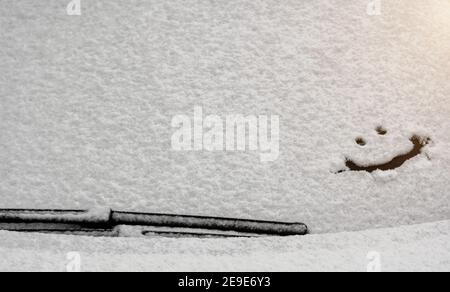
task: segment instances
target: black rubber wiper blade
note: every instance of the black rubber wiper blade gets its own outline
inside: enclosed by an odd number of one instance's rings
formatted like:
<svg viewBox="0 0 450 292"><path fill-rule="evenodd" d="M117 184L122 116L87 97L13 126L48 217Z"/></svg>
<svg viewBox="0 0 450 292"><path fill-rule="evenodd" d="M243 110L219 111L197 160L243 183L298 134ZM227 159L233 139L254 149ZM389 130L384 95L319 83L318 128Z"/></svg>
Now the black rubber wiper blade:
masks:
<svg viewBox="0 0 450 292"><path fill-rule="evenodd" d="M108 208L101 208L93 210L63 210L41 209L0 209L0 230L27 232L60 233L79 235L104 236L148 236L191 237L245 237L268 236L281 236L304 235L308 233L308 227L302 223L295 223L215 217L180 215L169 214L143 213L115 211Z"/></svg>

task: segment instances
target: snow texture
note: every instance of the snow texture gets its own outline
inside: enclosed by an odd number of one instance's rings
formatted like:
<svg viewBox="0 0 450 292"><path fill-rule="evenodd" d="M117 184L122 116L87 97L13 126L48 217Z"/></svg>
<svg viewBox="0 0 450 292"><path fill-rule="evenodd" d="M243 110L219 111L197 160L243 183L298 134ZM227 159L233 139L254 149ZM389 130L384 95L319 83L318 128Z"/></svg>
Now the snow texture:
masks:
<svg viewBox="0 0 450 292"><path fill-rule="evenodd" d="M71 270L74 259L80 259L75 265L79 271L360 271L364 272L375 267L377 271L449 271L450 263L450 220L433 223L396 228L333 234L322 234L283 238L236 239L210 239L206 240L194 239L153 239L73 237L37 234L21 234L0 231L0 271L62 271Z"/></svg>
<svg viewBox="0 0 450 292"><path fill-rule="evenodd" d="M370 16L365 12L369 1L324 0L306 1L251 0L128 1L110 0L82 1L82 16L66 16L67 1L40 0L3 1L0 6L0 202L2 208L91 208L106 206L125 211L158 212L306 222L313 233L348 231L422 223L450 219L448 183L450 176L450 0L412 0L382 1L381 16ZM280 158L272 163L261 163L257 152L178 152L171 150L171 118L178 114L193 115L194 106L203 106L205 114L280 115ZM217 269L255 260L255 267L272 268L257 259L272 242L288 250L277 261L287 260L299 270L308 246L315 244L324 247L308 257L324 258L330 255L320 237L309 237L305 243L300 239L259 241L224 241L224 245L241 248L246 256L234 258L212 253L218 261L207 260ZM410 137L415 134L430 137L432 142L422 154L390 173L336 172L344 167L346 157L362 163L385 162L411 149ZM441 263L420 242L402 251L405 257L416 248L436 267L448 266L448 253ZM149 263L140 257L133 258L137 267L153 269L165 260L176 259L163 254ZM342 248L340 256L362 253L343 239L335 244ZM184 265L198 269L205 259L200 249ZM50 260L57 257L49 250L37 255ZM124 255L111 256L120 270ZM56 264L50 261L49 266L26 266L35 269L54 269ZM376 240L353 234L361 244ZM361 147L355 143L356 137L363 137L368 145ZM389 131L383 137L375 131L378 125ZM354 263L329 268L354 269ZM31 246L17 235L10 235L26 246ZM11 247L2 250L2 257L8 258ZM95 256L88 267L96 270ZM38 239L35 244L40 244L52 239ZM223 258L232 261L219 267ZM388 252L394 257L395 244ZM201 242L186 241L202 247ZM391 263L395 270L401 263ZM100 261L106 253L96 255ZM175 241L160 241L176 245Z"/></svg>

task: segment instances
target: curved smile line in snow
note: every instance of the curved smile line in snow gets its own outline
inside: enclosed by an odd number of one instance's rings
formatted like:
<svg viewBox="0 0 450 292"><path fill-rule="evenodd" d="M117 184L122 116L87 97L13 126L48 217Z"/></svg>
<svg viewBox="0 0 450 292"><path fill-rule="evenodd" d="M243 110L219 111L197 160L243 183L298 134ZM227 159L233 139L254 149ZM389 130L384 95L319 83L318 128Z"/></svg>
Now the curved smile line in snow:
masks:
<svg viewBox="0 0 450 292"><path fill-rule="evenodd" d="M415 135L410 138L410 140L414 147L411 151L405 154L397 156L390 161L386 163L366 166L362 166L350 159L346 158L346 164L347 168L351 171L366 171L371 173L377 170L381 170L384 171L396 169L402 166L406 161L415 157L422 153L422 149L427 145L428 145L431 139L429 138L425 138ZM342 173L348 170L342 170L337 173Z"/></svg>

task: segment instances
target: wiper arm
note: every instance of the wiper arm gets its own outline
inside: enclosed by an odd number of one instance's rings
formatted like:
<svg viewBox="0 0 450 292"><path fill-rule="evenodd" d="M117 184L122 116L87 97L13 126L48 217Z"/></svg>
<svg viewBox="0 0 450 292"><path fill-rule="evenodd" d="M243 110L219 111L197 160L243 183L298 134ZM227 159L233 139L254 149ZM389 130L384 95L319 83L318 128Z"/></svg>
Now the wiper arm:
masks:
<svg viewBox="0 0 450 292"><path fill-rule="evenodd" d="M28 209L0 209L0 230L24 232L59 233L77 235L106 236L157 236L180 237L244 237L305 235L309 231L304 223L292 223L213 217L164 214L113 211L107 207L95 210L60 210Z"/></svg>

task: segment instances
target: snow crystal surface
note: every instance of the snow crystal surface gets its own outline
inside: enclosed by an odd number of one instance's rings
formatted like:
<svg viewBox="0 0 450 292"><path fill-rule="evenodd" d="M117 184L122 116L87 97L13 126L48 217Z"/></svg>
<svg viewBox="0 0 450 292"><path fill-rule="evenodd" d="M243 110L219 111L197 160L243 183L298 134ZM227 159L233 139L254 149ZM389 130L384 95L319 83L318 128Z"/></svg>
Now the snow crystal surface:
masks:
<svg viewBox="0 0 450 292"><path fill-rule="evenodd" d="M106 238L78 237L0 232L0 271L72 271L74 259L79 261L74 263L78 271L362 271L450 271L450 221L433 223L396 228L333 234L322 234L283 238L236 239L210 239L206 240L194 239L160 239Z"/></svg>
<svg viewBox="0 0 450 292"><path fill-rule="evenodd" d="M177 213L305 222L313 233L360 230L370 228L395 226L449 219L450 137L450 0L410 0L382 1L381 15L369 16L366 12L369 1L323 0L308 1L244 0L216 1L211 0L173 1L104 0L82 1L82 16L66 16L67 1L23 0L1 2L0 13L0 208L92 208L103 206L130 211ZM171 150L171 117L180 114L193 115L194 106L202 106L205 114L280 115L280 157L275 162L261 163L257 152L178 152ZM412 149L410 137L415 134L433 139L426 151L392 172L382 173L350 172L334 173L344 168L346 157L365 164L385 162ZM225 268L249 261L258 261L258 252L250 252L253 243L236 240L228 244L248 251L247 255L234 258L212 253L217 261L207 260L216 268ZM300 238L286 242L286 253L276 261L288 261L299 270L306 253ZM154 269L168 257L161 255L149 262L139 257L127 258L146 269ZM309 258L330 256L319 237L309 237L305 244L324 246ZM449 262L439 262L424 245L418 245L420 252L441 267ZM205 258L197 255L184 265L198 269ZM355 253L351 246L343 246L338 257ZM102 268L120 269L124 256L118 255L112 258L118 266ZM254 243L259 247L284 244L270 240ZM89 262L89 269L97 269L95 260L107 256L100 253ZM52 251L44 251L38 255L45 259L55 259ZM33 269L55 269L56 262L50 262L48 266L32 266ZM375 130L379 125L387 129L387 135L379 135ZM354 142L358 136L368 143L363 147ZM365 261L365 247L355 252ZM357 268L354 263L330 268ZM35 243L44 248L47 236ZM13 247L0 250L5 258ZM262 262L258 267L269 269L273 267ZM366 242L363 235L355 235L358 240ZM395 256L394 246L387 254ZM198 241L186 241L202 247ZM403 254L415 250L410 246Z"/></svg>

